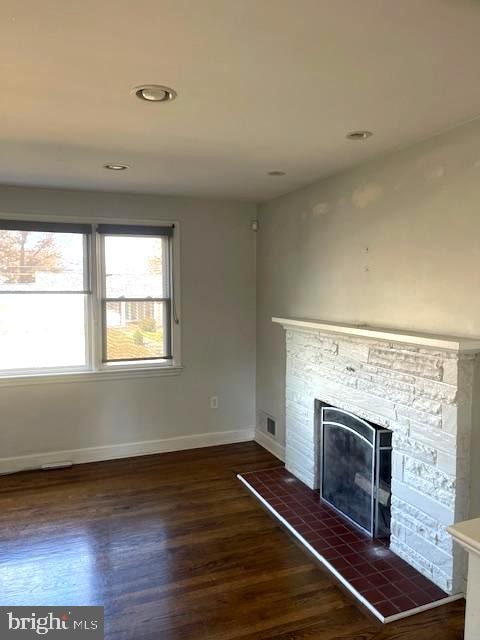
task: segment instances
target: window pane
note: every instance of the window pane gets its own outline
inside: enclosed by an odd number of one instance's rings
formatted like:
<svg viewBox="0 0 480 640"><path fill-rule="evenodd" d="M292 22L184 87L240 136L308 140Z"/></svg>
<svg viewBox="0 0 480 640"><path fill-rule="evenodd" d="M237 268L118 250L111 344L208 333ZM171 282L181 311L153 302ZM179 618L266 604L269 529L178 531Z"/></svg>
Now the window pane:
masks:
<svg viewBox="0 0 480 640"><path fill-rule="evenodd" d="M84 236L80 234L68 233L40 232L0 230L0 291L82 291L86 289L84 282Z"/></svg>
<svg viewBox="0 0 480 640"><path fill-rule="evenodd" d="M26 295L4 294L0 296L0 370L69 366L81 366L86 364L85 349L85 294L30 294Z"/></svg>
<svg viewBox="0 0 480 640"><path fill-rule="evenodd" d="M125 360L135 360L149 358L160 358L169 356L165 333L166 329L165 320L167 309L167 303L148 301L121 301L105 303L106 313L106 361Z"/></svg>
<svg viewBox="0 0 480 640"><path fill-rule="evenodd" d="M157 298L168 297L168 266L166 262L168 242L165 238L155 237L105 236L105 258L106 298L127 297L136 297L140 298L151 297Z"/></svg>

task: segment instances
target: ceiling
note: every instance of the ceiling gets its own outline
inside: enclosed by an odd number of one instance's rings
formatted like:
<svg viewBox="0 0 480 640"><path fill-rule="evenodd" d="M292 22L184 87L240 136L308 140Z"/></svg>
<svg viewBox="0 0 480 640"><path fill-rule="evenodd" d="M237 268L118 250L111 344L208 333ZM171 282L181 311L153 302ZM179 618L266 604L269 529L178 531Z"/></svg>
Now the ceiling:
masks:
<svg viewBox="0 0 480 640"><path fill-rule="evenodd" d="M74 3L62 0L2 0L0 35L1 98L0 103L0 183L237 198L264 201L384 152L429 136L480 114L480 3L474 0L82 0ZM165 105L140 102L130 91L142 83L166 84L178 91L178 99ZM371 129L375 135L364 142L347 141L344 134L355 129ZM102 168L108 162L129 164L130 170L116 173ZM269 177L269 170L284 170L287 176Z"/></svg>

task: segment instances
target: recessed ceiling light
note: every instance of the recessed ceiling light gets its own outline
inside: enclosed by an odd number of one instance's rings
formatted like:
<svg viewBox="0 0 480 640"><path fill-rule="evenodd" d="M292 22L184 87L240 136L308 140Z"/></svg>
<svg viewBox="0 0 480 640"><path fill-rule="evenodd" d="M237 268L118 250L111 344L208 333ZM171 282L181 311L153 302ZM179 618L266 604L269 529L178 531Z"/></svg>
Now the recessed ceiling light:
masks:
<svg viewBox="0 0 480 640"><path fill-rule="evenodd" d="M374 134L370 131L366 130L357 130L359 131L354 131L347 134L346 138L350 140L364 140L369 138Z"/></svg>
<svg viewBox="0 0 480 640"><path fill-rule="evenodd" d="M123 171L129 169L128 165L118 164L105 164L103 168L114 171Z"/></svg>
<svg viewBox="0 0 480 640"><path fill-rule="evenodd" d="M177 97L177 93L173 89L166 86L153 84L151 85L145 85L139 86L134 89L135 94L139 99L150 102L167 102L173 100Z"/></svg>
<svg viewBox="0 0 480 640"><path fill-rule="evenodd" d="M269 171L268 174L270 176L283 176L287 174L283 171L277 170L272 170L274 171Z"/></svg>

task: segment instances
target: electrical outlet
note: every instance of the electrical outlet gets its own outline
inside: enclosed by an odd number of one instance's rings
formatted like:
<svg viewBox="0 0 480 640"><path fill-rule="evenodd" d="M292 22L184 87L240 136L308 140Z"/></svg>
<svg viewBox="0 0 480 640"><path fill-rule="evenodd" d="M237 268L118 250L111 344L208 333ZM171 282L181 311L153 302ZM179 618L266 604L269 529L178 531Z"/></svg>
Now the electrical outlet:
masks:
<svg viewBox="0 0 480 640"><path fill-rule="evenodd" d="M218 396L212 396L210 399L210 405L211 409L218 409Z"/></svg>

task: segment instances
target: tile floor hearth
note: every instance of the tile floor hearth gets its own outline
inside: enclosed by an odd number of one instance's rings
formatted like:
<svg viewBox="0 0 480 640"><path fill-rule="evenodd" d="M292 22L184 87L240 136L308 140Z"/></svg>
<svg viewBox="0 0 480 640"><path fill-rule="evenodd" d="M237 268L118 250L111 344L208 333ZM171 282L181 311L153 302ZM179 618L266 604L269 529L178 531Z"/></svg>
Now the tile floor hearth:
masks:
<svg viewBox="0 0 480 640"><path fill-rule="evenodd" d="M352 525L320 500L319 492L310 489L282 467L272 469L240 474L239 478L279 520L283 522L300 540L349 590L383 622L389 622L444 603L458 597L448 595L390 550L387 541L373 540Z"/></svg>

